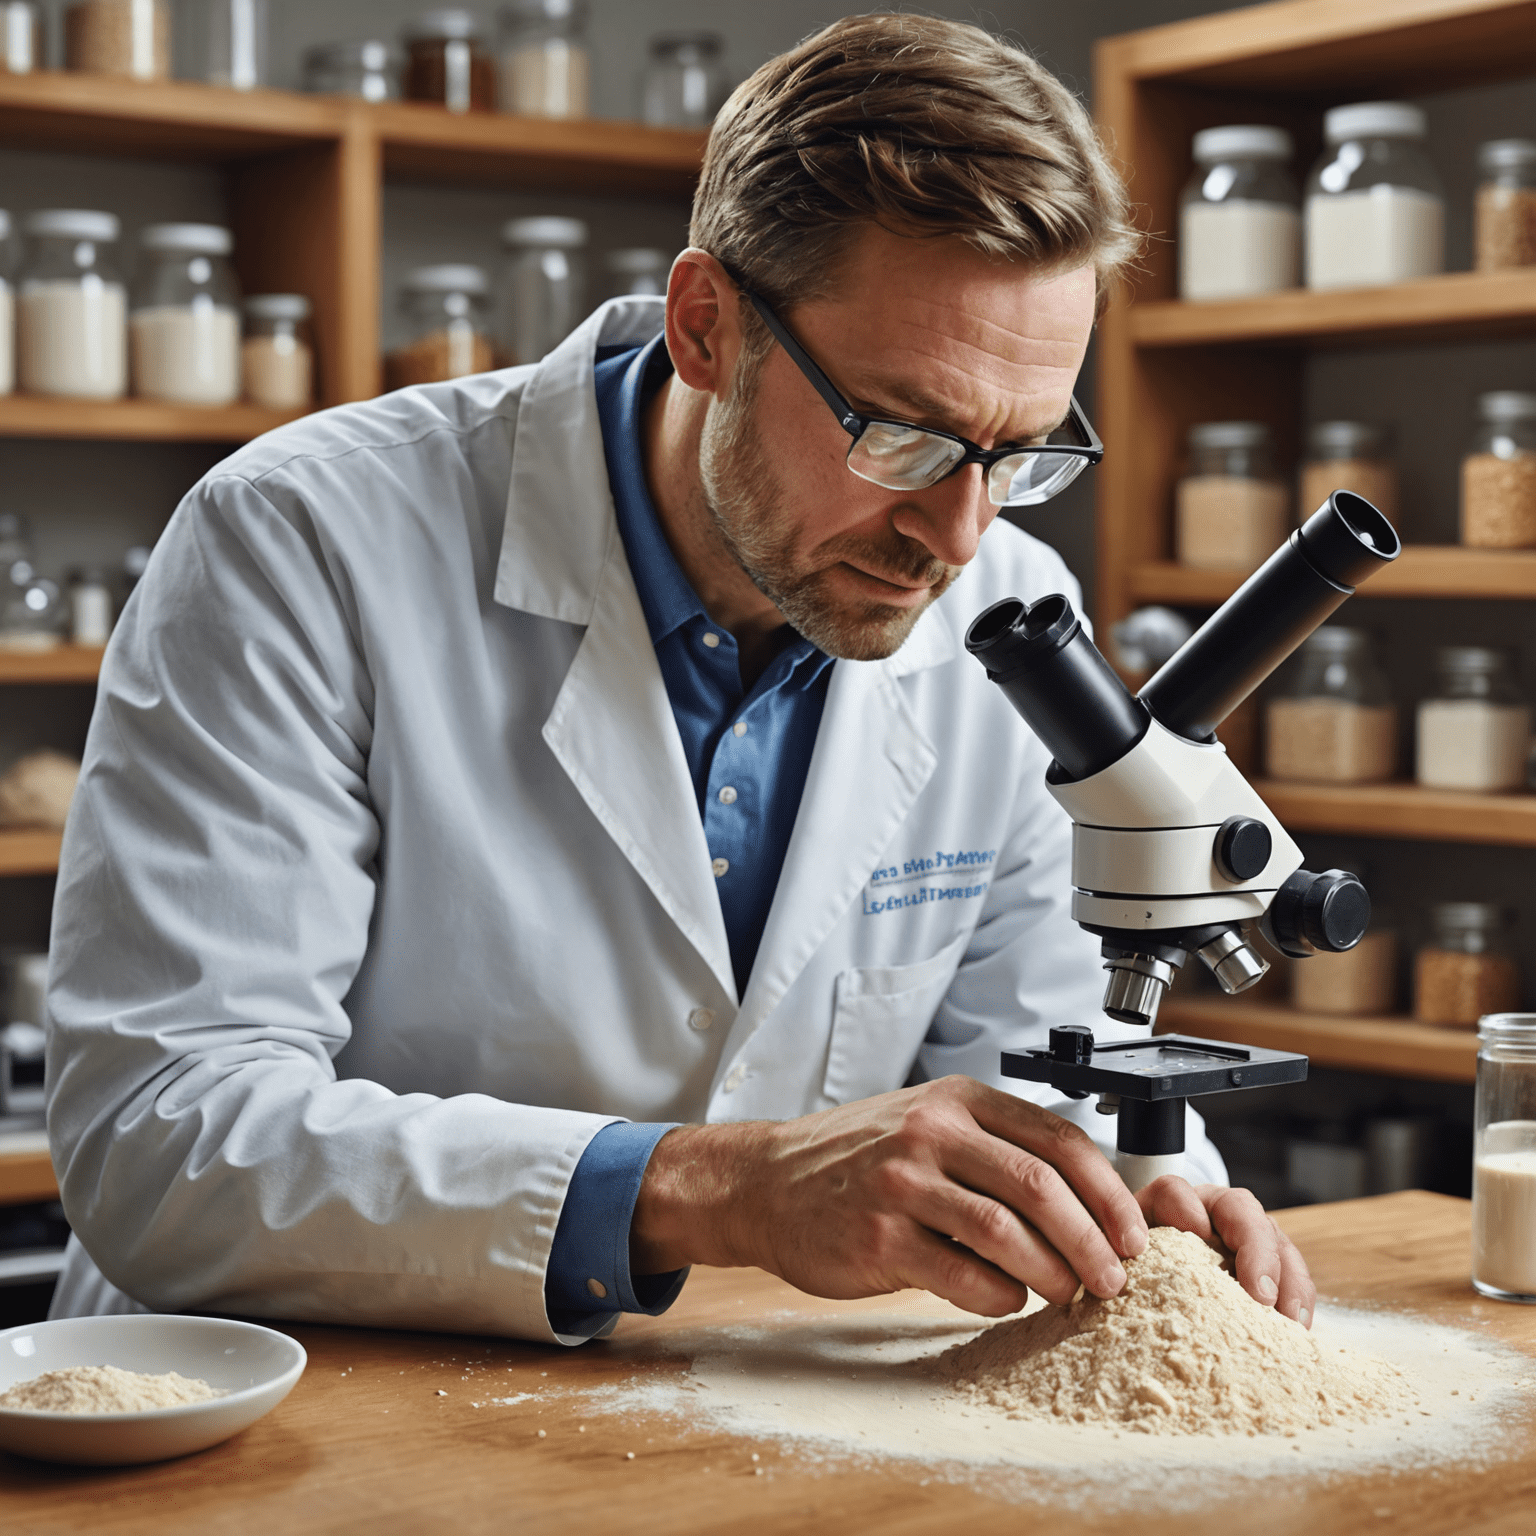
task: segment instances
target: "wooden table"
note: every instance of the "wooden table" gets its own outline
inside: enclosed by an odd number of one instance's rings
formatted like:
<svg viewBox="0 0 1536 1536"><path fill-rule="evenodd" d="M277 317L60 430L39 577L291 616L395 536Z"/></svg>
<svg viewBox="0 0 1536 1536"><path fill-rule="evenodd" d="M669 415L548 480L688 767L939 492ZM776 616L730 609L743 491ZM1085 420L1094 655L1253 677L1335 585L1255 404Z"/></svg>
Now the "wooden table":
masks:
<svg viewBox="0 0 1536 1536"><path fill-rule="evenodd" d="M535 1401L488 1411L470 1405L484 1396L625 1379L640 1365L683 1364L667 1341L681 1327L743 1319L784 1307L833 1313L867 1305L813 1302L761 1272L700 1270L666 1318L625 1318L613 1340L569 1351L484 1340L303 1326L290 1329L309 1349L310 1367L290 1398L270 1416L226 1445L176 1463L120 1470L62 1469L0 1456L0 1528L9 1536L146 1536L170 1533L342 1533L449 1532L592 1533L654 1531L683 1536L739 1529L907 1533L1125 1533L1128 1518L1010 1505L938 1480L924 1487L922 1467L897 1461L874 1469L809 1471L767 1443L749 1444L717 1432L634 1425ZM1484 1330L1536 1356L1536 1310L1481 1301L1468 1285L1469 1206L1446 1197L1411 1193L1287 1212L1281 1219L1307 1255L1324 1295L1391 1304L1446 1322L1485 1324ZM1266 1483L1263 1497L1179 1514L1138 1511L1137 1536L1254 1536L1520 1532L1536 1530L1536 1442L1520 1459L1483 1470L1371 1474L1340 1485ZM460 1380L465 1360L500 1367L498 1386Z"/></svg>

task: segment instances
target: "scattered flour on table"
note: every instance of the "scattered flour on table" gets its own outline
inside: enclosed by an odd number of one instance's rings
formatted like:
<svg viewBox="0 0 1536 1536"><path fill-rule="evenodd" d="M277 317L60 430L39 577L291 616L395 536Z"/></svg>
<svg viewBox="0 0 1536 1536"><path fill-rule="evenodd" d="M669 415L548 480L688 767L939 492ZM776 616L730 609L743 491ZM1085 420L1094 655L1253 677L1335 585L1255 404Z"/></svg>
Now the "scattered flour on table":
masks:
<svg viewBox="0 0 1536 1536"><path fill-rule="evenodd" d="M15 1385L0 1396L0 1408L69 1413L127 1413L198 1403L227 1395L199 1379L186 1378L177 1373L144 1374L109 1366L82 1366L50 1371Z"/></svg>
<svg viewBox="0 0 1536 1536"><path fill-rule="evenodd" d="M1154 1227L1144 1254L1125 1262L1126 1283L1120 1294L1108 1300L1082 1294L1072 1303L999 1324L940 1357L940 1374L964 1394L1013 1418L1092 1424L1156 1434L1288 1434L1326 1426L1371 1424L1418 1411L1420 1397L1400 1368L1344 1348L1322 1351L1311 1333L1248 1296L1212 1248L1190 1233Z"/></svg>

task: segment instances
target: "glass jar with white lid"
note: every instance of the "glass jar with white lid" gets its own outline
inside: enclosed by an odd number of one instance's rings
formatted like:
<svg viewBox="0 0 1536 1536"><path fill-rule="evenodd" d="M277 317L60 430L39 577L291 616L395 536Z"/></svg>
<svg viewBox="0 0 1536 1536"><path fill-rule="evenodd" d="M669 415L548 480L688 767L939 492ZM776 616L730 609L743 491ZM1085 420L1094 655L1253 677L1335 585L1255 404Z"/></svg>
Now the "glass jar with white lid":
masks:
<svg viewBox="0 0 1536 1536"><path fill-rule="evenodd" d="M1472 1282L1478 1293L1493 1299L1536 1304L1536 1014L1494 1012L1479 1019L1474 1121Z"/></svg>
<svg viewBox="0 0 1536 1536"><path fill-rule="evenodd" d="M1282 780L1362 784L1388 781L1395 773L1397 753L1397 717L1387 680L1374 655L1371 635L1366 630L1325 623L1304 641L1266 712L1267 766L1270 777Z"/></svg>
<svg viewBox="0 0 1536 1536"><path fill-rule="evenodd" d="M1276 471L1272 436L1267 425L1256 420L1199 423L1189 429L1189 455L1187 471L1176 487L1176 557L1182 565L1214 569L1251 570L1263 563L1285 537L1289 523L1289 496Z"/></svg>
<svg viewBox="0 0 1536 1536"><path fill-rule="evenodd" d="M1301 234L1300 195L1289 165L1293 150L1291 136L1282 129L1260 125L1233 125L1204 129L1193 137L1193 152L1196 168L1181 197L1179 260L1180 297L1195 301L1242 297L1295 287L1299 281Z"/></svg>
<svg viewBox="0 0 1536 1536"><path fill-rule="evenodd" d="M1466 546L1489 548L1524 548L1536 546L1536 393L1521 391L1493 391L1478 396L1479 425L1461 466L1460 540Z"/></svg>
<svg viewBox="0 0 1536 1536"><path fill-rule="evenodd" d="M586 281L584 252L589 232L584 221L560 215L510 219L500 233L509 255L502 272L500 300L500 339L513 364L536 363L555 348L583 318Z"/></svg>
<svg viewBox="0 0 1536 1536"><path fill-rule="evenodd" d="M186 405L221 406L237 400L240 387L239 286L228 260L233 244L229 230L208 224L159 224L146 227L141 234L142 266L134 291L130 323L134 393L140 396Z"/></svg>
<svg viewBox="0 0 1536 1536"><path fill-rule="evenodd" d="M1481 272L1536 265L1536 142L1529 139L1504 139L1484 143L1478 150L1479 183L1474 200L1474 267Z"/></svg>
<svg viewBox="0 0 1536 1536"><path fill-rule="evenodd" d="M385 380L387 389L444 381L492 369L499 362L488 332L489 284L484 270L476 265L452 263L418 268L409 274L402 288L401 309L410 327L411 339L385 356Z"/></svg>
<svg viewBox="0 0 1536 1536"><path fill-rule="evenodd" d="M1324 117L1326 149L1311 174L1306 190L1305 217L1306 285L1313 290L1391 284L1440 273L1444 263L1444 198L1440 180L1423 145L1427 128L1426 113L1409 102L1368 102L1333 108Z"/></svg>
<svg viewBox="0 0 1536 1536"><path fill-rule="evenodd" d="M92 210L41 210L27 216L22 225L29 244L17 285L17 382L22 391L65 398L112 399L121 397L127 388L127 295L115 262L120 223L115 214Z"/></svg>
<svg viewBox="0 0 1536 1536"><path fill-rule="evenodd" d="M586 37L588 10L586 0L513 0L498 11L500 96L501 110L520 114L561 119L585 118L589 110L589 55Z"/></svg>
<svg viewBox="0 0 1536 1536"><path fill-rule="evenodd" d="M248 297L244 302L245 334L241 349L242 385L245 398L255 404L278 410L300 410L311 402L313 390L313 354L306 331L312 304L301 294L264 294Z"/></svg>
<svg viewBox="0 0 1536 1536"><path fill-rule="evenodd" d="M15 300L13 286L15 251L10 214L6 209L0 209L0 397L13 392L15 380Z"/></svg>
<svg viewBox="0 0 1536 1536"><path fill-rule="evenodd" d="M1426 787L1492 793L1525 787L1533 714L1516 678L1509 651L1477 646L1449 646L1437 651L1437 682L1434 693L1420 701L1417 714L1417 782Z"/></svg>

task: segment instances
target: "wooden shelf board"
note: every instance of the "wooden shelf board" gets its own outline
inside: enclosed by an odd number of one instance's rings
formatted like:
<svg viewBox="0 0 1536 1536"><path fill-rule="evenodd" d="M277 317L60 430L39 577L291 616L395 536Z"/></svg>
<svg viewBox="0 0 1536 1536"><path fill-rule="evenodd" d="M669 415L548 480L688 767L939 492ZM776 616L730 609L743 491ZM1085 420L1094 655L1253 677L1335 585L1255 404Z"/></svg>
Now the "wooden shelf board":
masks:
<svg viewBox="0 0 1536 1536"><path fill-rule="evenodd" d="M1358 596L1369 598L1443 598L1536 600L1536 550L1497 550L1425 545L1406 547L1397 561L1376 573L1359 588ZM1218 604L1233 595L1246 573L1185 567L1171 561L1145 562L1131 568L1128 577L1129 594L1137 601L1192 605Z"/></svg>
<svg viewBox="0 0 1536 1536"><path fill-rule="evenodd" d="M1149 29L1106 42L1117 50L1116 65L1137 80L1194 84L1211 89L1327 96L1346 100L1361 96L1408 95L1536 73L1536 4L1492 0L1284 0Z"/></svg>
<svg viewBox="0 0 1536 1536"><path fill-rule="evenodd" d="M10 147L212 162L246 159L341 137L353 108L349 102L276 90L236 91L188 82L149 82L62 71L46 71L31 75L0 74L0 142Z"/></svg>
<svg viewBox="0 0 1536 1536"><path fill-rule="evenodd" d="M111 401L90 401L44 398L19 394L0 398L0 437L52 438L243 443L306 413L302 411L283 412L243 403L222 407L190 407L134 398Z"/></svg>
<svg viewBox="0 0 1536 1536"><path fill-rule="evenodd" d="M1168 300L1134 303L1128 312L1132 342L1144 348L1243 344L1320 345L1375 343L1417 343L1429 340L1499 338L1536 331L1536 270L1516 269L1507 271L1452 273L1391 286L1317 292L1295 289L1244 300L1196 303Z"/></svg>
<svg viewBox="0 0 1536 1536"><path fill-rule="evenodd" d="M1476 1032L1427 1026L1405 1018L1348 1018L1304 1014L1282 1006L1221 998L1170 998L1162 1005L1157 1028L1159 1033L1177 1032L1262 1048L1304 1052L1314 1065L1468 1084L1474 1080L1477 1050Z"/></svg>
<svg viewBox="0 0 1536 1536"><path fill-rule="evenodd" d="M47 1150L8 1152L0 1149L0 1205L12 1205L55 1199L58 1193L57 1181Z"/></svg>
<svg viewBox="0 0 1536 1536"><path fill-rule="evenodd" d="M668 129L608 120L559 121L499 113L455 114L424 104L396 103L369 108L368 118L382 143L385 174L393 178L632 196L689 198L698 177L706 136L703 130Z"/></svg>
<svg viewBox="0 0 1536 1536"><path fill-rule="evenodd" d="M1278 817L1291 831L1320 832L1411 840L1445 841L1536 848L1536 794L1479 794L1423 788L1409 783L1362 786L1320 785L1258 780L1253 785Z"/></svg>
<svg viewBox="0 0 1536 1536"><path fill-rule="evenodd" d="M58 831L31 829L0 829L0 876L23 876L56 873L58 866L62 835Z"/></svg>
<svg viewBox="0 0 1536 1536"><path fill-rule="evenodd" d="M50 650L39 652L8 651L0 646L0 684L94 683L98 678L104 647L63 644Z"/></svg>

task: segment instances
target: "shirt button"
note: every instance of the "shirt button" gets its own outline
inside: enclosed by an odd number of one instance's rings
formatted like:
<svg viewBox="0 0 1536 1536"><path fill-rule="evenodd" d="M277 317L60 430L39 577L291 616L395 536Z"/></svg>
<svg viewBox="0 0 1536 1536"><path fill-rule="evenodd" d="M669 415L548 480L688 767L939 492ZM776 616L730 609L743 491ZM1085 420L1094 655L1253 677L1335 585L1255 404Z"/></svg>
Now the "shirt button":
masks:
<svg viewBox="0 0 1536 1536"><path fill-rule="evenodd" d="M706 632L702 637L704 645L711 649L717 648L721 642L719 634L711 632Z"/></svg>
<svg viewBox="0 0 1536 1536"><path fill-rule="evenodd" d="M589 1278L586 1282L586 1287L591 1295L596 1299L605 1299L608 1293L605 1285L595 1278Z"/></svg>
<svg viewBox="0 0 1536 1536"><path fill-rule="evenodd" d="M718 796L720 803L727 805L733 804L737 801L738 795L736 789L731 786L725 786L720 789Z"/></svg>
<svg viewBox="0 0 1536 1536"><path fill-rule="evenodd" d="M743 721L739 721L733 727L733 734L739 738L744 736L747 732L747 724Z"/></svg>
<svg viewBox="0 0 1536 1536"><path fill-rule="evenodd" d="M689 1014L687 1020L689 1027L698 1032L707 1031L712 1025L714 1018L713 1010L706 1007L701 1006L693 1009Z"/></svg>
<svg viewBox="0 0 1536 1536"><path fill-rule="evenodd" d="M717 879L723 877L728 871L730 867L729 861L724 858L716 858L712 860L711 868L714 875Z"/></svg>
<svg viewBox="0 0 1536 1536"><path fill-rule="evenodd" d="M741 1086L748 1074L748 1068L744 1065L737 1065L729 1072L722 1085L724 1092L731 1093Z"/></svg>

